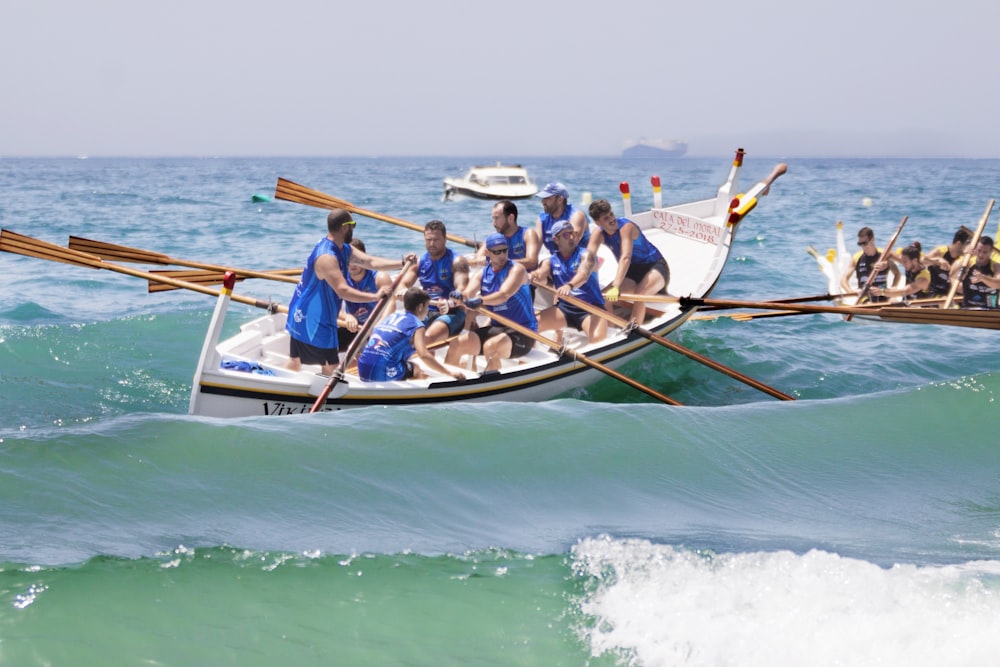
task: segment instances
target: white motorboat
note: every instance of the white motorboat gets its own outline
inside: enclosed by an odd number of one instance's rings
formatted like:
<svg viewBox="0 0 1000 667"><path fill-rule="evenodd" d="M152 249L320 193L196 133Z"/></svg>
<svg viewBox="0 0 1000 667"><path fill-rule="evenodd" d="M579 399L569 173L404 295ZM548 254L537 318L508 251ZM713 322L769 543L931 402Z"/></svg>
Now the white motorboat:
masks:
<svg viewBox="0 0 1000 667"><path fill-rule="evenodd" d="M493 200L513 200L529 198L538 193L538 187L529 176L526 169L519 165L503 165L499 162L494 166L474 166L461 178L448 177L444 179L444 201L460 198L471 198Z"/></svg>

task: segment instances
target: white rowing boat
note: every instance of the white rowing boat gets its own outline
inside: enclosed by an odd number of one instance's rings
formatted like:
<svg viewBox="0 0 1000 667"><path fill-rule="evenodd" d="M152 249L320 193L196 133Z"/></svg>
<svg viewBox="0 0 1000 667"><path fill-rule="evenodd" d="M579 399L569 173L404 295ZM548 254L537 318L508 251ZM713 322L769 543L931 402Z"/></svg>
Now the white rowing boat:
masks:
<svg viewBox="0 0 1000 667"><path fill-rule="evenodd" d="M319 373L319 366L305 366L298 372L285 369L290 342L284 328L286 313L277 312L249 321L231 338L219 340L231 293L231 285L219 297L194 377L189 413L217 417L272 416L307 413L327 386L329 378ZM329 411L352 407L443 403L455 401L542 401L599 380L603 373L573 357L538 344L527 356L506 361L498 372L484 373L483 357L466 357L461 368L467 379L460 381L428 371L430 378L387 382L363 382L349 370L322 404L321 410ZM670 293L706 297L717 283L726 264L737 226L784 168L783 164L742 196L733 199L742 165L742 152L738 153L728 178L713 198L643 211L629 216L661 251L671 267ZM572 328L562 333L565 348L613 370L648 350L652 341L634 330L609 327L607 339L591 345ZM644 325L647 331L664 337L682 325L698 308L677 303L657 306L664 309ZM615 273L616 261L605 247L600 252L602 285ZM444 350L437 352L443 362Z"/></svg>

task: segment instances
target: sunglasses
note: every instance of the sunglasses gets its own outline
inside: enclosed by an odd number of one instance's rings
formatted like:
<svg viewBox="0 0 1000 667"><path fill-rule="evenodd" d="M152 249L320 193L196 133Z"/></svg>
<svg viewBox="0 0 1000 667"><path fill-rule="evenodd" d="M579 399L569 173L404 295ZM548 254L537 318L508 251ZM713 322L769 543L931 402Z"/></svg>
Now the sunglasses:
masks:
<svg viewBox="0 0 1000 667"><path fill-rule="evenodd" d="M356 222L355 220L351 220L351 221L342 223L342 226L356 226Z"/></svg>
<svg viewBox="0 0 1000 667"><path fill-rule="evenodd" d="M862 247L867 245L872 242L870 241L872 240L868 240L864 241L858 241L857 245Z"/></svg>
<svg viewBox="0 0 1000 667"><path fill-rule="evenodd" d="M489 252L494 255L498 255L507 253L508 252L508 248L499 248L495 249L490 249Z"/></svg>

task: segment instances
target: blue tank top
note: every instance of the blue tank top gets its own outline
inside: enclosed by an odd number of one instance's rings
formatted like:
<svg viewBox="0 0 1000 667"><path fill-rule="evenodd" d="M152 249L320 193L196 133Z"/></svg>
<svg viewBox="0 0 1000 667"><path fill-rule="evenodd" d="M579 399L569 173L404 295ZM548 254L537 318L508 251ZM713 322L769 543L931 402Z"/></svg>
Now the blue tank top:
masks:
<svg viewBox="0 0 1000 667"><path fill-rule="evenodd" d="M569 258L565 258L557 251L550 258L551 270L554 287L558 288L571 282L578 270L581 262L581 257L586 248L579 244ZM571 290L571 295L589 303L603 307L605 302L600 290L599 282L596 272L591 272L587 280L583 285Z"/></svg>
<svg viewBox="0 0 1000 667"><path fill-rule="evenodd" d="M344 300L344 308L346 312L354 316L359 324L366 322L378 301L358 303ZM376 279L376 270L368 269L360 281L356 281L348 275L348 281L351 286L362 291L372 293L377 292Z"/></svg>
<svg viewBox="0 0 1000 667"><path fill-rule="evenodd" d="M364 381L388 381L405 379L406 360L416 352L412 342L412 337L415 331L424 326L423 322L411 313L403 311L393 313L374 328L358 359L358 374Z"/></svg>
<svg viewBox="0 0 1000 667"><path fill-rule="evenodd" d="M530 329L537 332L537 321L534 311L530 288L529 284L523 284L505 303L497 305L486 305L487 309ZM492 264L488 263L483 270L481 278L481 295L486 296L499 291L514 265L513 261L509 261L500 271L494 271ZM491 320L491 325L499 325L499 323Z"/></svg>
<svg viewBox="0 0 1000 667"><path fill-rule="evenodd" d="M314 268L316 260L324 254L330 254L337 258L341 271L347 279L347 269L351 254L351 246L347 245L341 248L328 238L324 237L314 248L308 259L300 280L288 305L288 315L286 319L286 329L291 337L318 348L333 349L338 348L337 328L336 319L341 307L342 300L326 281L317 277Z"/></svg>
<svg viewBox="0 0 1000 667"><path fill-rule="evenodd" d="M508 246L508 258L513 260L526 258L526 245L524 240L525 228L518 226L514 234L507 238Z"/></svg>
<svg viewBox="0 0 1000 667"><path fill-rule="evenodd" d="M633 242L631 264L651 264L655 263L663 258L658 249L650 243L640 229L638 235ZM634 225L635 223L621 216L617 221L619 226L615 233L609 236L606 232L602 233L604 241L612 251L616 259L621 259L622 229L627 225Z"/></svg>
<svg viewBox="0 0 1000 667"><path fill-rule="evenodd" d="M429 254L425 253L420 260L418 268L419 272L419 281L424 290L429 294L432 300L446 298L455 288L453 267L454 261L454 252L450 249L446 249L444 255L436 260L432 260ZM439 312L433 304L429 309L432 314Z"/></svg>
<svg viewBox="0 0 1000 667"><path fill-rule="evenodd" d="M563 220L569 220L575 211L574 207L568 201L561 216L555 219L551 215L543 211L540 215L540 219L542 223L542 243L550 252L553 256L559 251L552 237L552 228L556 222ZM578 240L578 245L586 247L589 241L590 235L588 219L584 212L585 226L582 239Z"/></svg>

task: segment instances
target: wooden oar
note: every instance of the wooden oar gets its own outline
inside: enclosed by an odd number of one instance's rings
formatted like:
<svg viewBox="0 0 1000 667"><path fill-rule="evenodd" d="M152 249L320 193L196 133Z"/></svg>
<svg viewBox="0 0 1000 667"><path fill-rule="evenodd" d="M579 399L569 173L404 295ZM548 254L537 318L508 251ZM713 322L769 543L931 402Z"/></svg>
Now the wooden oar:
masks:
<svg viewBox="0 0 1000 667"><path fill-rule="evenodd" d="M941 307L946 309L951 307L958 289L961 285L969 269L969 259L974 251L982 234L990 214L995 203L995 199L990 199L985 212L970 243L966 246L967 250L965 251L960 259L960 268L952 279L951 285L947 296L944 303Z"/></svg>
<svg viewBox="0 0 1000 667"><path fill-rule="evenodd" d="M908 216L904 216L901 222L885 247L877 263L888 263L893 247L908 219ZM857 305L862 305L881 270L876 268L869 276L865 284L861 289L856 300ZM848 315L846 318L849 322L852 316Z"/></svg>
<svg viewBox="0 0 1000 667"><path fill-rule="evenodd" d="M758 381L679 344L669 340L639 325L634 325L628 321L610 313L602 308L570 295L557 297L595 316L600 317L621 328L630 327L641 336L666 348L679 353L710 368L781 400L795 400L793 397ZM557 290L545 284L537 284L537 287L555 294Z"/></svg>
<svg viewBox="0 0 1000 667"><path fill-rule="evenodd" d="M364 209L344 200L279 177L277 183L275 191L275 198L311 206L327 210L335 208L340 208L363 216L397 225L414 231L423 232L425 228L420 225L397 218ZM474 241L448 233L446 239L477 249L480 244Z"/></svg>
<svg viewBox="0 0 1000 667"><path fill-rule="evenodd" d="M857 293L850 293L843 295L835 295L828 293L820 295L783 298L774 300L769 302L786 304L793 303L801 303L819 301L827 301L850 295ZM721 307L713 306L701 308L701 312L724 309Z"/></svg>
<svg viewBox="0 0 1000 667"><path fill-rule="evenodd" d="M515 322L484 307L473 309L468 309L491 318L500 324L529 337L545 345L562 356L565 356L602 372L666 404L678 406L683 404L627 376L591 359L578 351L567 348L557 342Z"/></svg>
<svg viewBox="0 0 1000 667"><path fill-rule="evenodd" d="M185 266L223 273L230 271L242 277L267 279L296 284L299 280L288 273L295 270L260 271L230 267L214 264L174 258L164 254L75 236L69 236L69 248L75 250L95 255L102 259L130 262L154 264Z"/></svg>
<svg viewBox="0 0 1000 667"><path fill-rule="evenodd" d="M382 312L387 304L395 298L395 294L412 261L404 260L402 267L392 283L388 293L377 302L368 318L348 347L340 363L310 409L310 413L314 413L320 410L331 392L344 378L344 371L353 361L366 341L376 323L382 319Z"/></svg>
<svg viewBox="0 0 1000 667"><path fill-rule="evenodd" d="M190 269L188 270L153 270L151 273L193 283L208 285L223 284L226 273L214 271ZM174 290L179 288L153 281L149 281L148 288L149 293ZM274 272L278 275L297 275L301 273L301 268L291 270L280 270L287 272L283 274ZM244 281L247 277L234 274L237 281Z"/></svg>
<svg viewBox="0 0 1000 667"><path fill-rule="evenodd" d="M96 269L104 269L144 279L162 282L178 288L185 289L216 297L220 296L221 292L201 285L134 269L104 261L99 257L22 235L4 228L0 233L0 250L22 255ZM271 312L287 312L287 306L236 295L232 295L231 300L267 310Z"/></svg>

